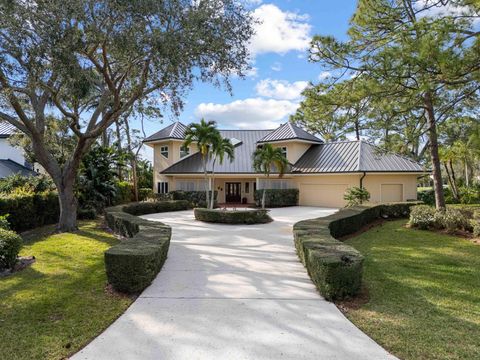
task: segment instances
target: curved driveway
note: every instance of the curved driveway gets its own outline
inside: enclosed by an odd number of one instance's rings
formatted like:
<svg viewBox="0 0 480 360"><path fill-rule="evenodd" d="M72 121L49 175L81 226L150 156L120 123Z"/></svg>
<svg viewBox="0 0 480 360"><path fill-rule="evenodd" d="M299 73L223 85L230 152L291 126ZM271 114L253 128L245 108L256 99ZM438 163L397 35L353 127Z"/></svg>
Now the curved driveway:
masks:
<svg viewBox="0 0 480 360"><path fill-rule="evenodd" d="M123 315L85 348L72 359L113 359L117 360L148 359L156 360L213 359L394 359L388 353L349 322L335 306L321 298L295 254L292 236L292 225L299 220L329 215L334 209L303 207L272 209L271 214L275 221L269 224L241 226L210 224L195 221L192 211L186 211L146 215L147 219L161 221L173 227L173 235L168 258L160 274Z"/></svg>

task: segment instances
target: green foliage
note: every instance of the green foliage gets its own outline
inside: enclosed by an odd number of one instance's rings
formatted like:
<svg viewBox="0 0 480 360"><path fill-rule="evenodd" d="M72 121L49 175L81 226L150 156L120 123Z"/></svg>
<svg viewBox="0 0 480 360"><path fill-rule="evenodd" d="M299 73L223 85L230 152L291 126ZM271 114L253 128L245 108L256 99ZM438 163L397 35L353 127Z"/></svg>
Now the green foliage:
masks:
<svg viewBox="0 0 480 360"><path fill-rule="evenodd" d="M347 207L356 206L356 205L360 205L365 202L368 202L370 198L370 193L364 188L356 187L352 187L347 189L344 195L344 200L348 201L347 202Z"/></svg>
<svg viewBox="0 0 480 360"><path fill-rule="evenodd" d="M33 176L23 176L19 174L13 174L5 178L0 179L0 193L9 193L13 192L18 189L22 189L22 191L36 193L41 193L47 191L51 191L55 189L55 187L51 179L43 175Z"/></svg>
<svg viewBox="0 0 480 360"><path fill-rule="evenodd" d="M116 189L114 198L112 202L114 205L127 203L132 201L134 197L133 191L133 186L131 183L124 181L120 181L115 184Z"/></svg>
<svg viewBox="0 0 480 360"><path fill-rule="evenodd" d="M199 208L195 208L194 211L195 219L201 221L214 223L235 224L260 224L267 223L273 221L271 217L268 214L268 210L262 209L240 210L219 210Z"/></svg>
<svg viewBox="0 0 480 360"><path fill-rule="evenodd" d="M84 220L92 220L96 219L97 215L96 209L86 207L88 208L82 208L78 209L77 214L77 219Z"/></svg>
<svg viewBox="0 0 480 360"><path fill-rule="evenodd" d="M468 187L464 186L459 188L460 203L465 204L480 204L480 187L478 186L474 186Z"/></svg>
<svg viewBox="0 0 480 360"><path fill-rule="evenodd" d="M162 268L167 256L171 234L171 228L161 223L142 219L134 215L140 215L165 211L185 210L189 204L185 201L174 201L170 202L143 202L117 206L105 209L105 217L108 225L114 233L130 238L109 249L105 253L105 266L109 282L116 290L128 293L138 293L148 286Z"/></svg>
<svg viewBox="0 0 480 360"><path fill-rule="evenodd" d="M10 230L10 223L8 221L9 214L4 214L6 215L0 215L0 229L9 230Z"/></svg>
<svg viewBox="0 0 480 360"><path fill-rule="evenodd" d="M59 205L57 193L50 192L35 194L28 192L17 192L9 195L0 194L0 215L9 214L9 222L12 229L19 232L35 228L47 224L51 224L58 221L59 211Z"/></svg>
<svg viewBox="0 0 480 360"><path fill-rule="evenodd" d="M415 203L404 203L386 204L368 207L360 206L342 209L338 212L326 217L301 221L294 224L294 241L298 256L307 269L310 276L322 295L328 300L338 300L356 295L360 289L362 280L363 256L353 248L335 239L354 233L379 218L385 218L408 217L411 208Z"/></svg>
<svg viewBox="0 0 480 360"><path fill-rule="evenodd" d="M172 200L187 200L192 208L199 207L207 207L205 199L206 199L206 193L202 191L190 191L177 190L169 192L172 196ZM214 193L215 201L214 206L216 206L217 197L218 193L216 190Z"/></svg>
<svg viewBox="0 0 480 360"><path fill-rule="evenodd" d="M409 225L423 230L434 229L444 229L451 233L461 230L472 231L472 226L470 220L470 216L471 212L458 208L448 207L443 211L437 211L434 207L427 205L420 205L413 208L410 215Z"/></svg>
<svg viewBox="0 0 480 360"><path fill-rule="evenodd" d="M435 208L429 205L420 205L413 207L410 214L409 225L420 229L425 230L431 228L435 226L435 216L436 212Z"/></svg>
<svg viewBox="0 0 480 360"><path fill-rule="evenodd" d="M13 268L16 263L18 254L20 251L22 244L22 238L17 234L13 231L7 230L0 227L0 270L9 269Z"/></svg>
<svg viewBox="0 0 480 360"><path fill-rule="evenodd" d="M149 189L153 189L153 168L151 162L147 160L140 160L138 161L137 162L137 168L138 186L139 190L149 188Z"/></svg>
<svg viewBox="0 0 480 360"><path fill-rule="evenodd" d="M298 205L299 191L298 189L265 189L265 207L281 207L294 206ZM254 193L254 199L257 206L261 206L262 198L263 194L263 190L256 190Z"/></svg>
<svg viewBox="0 0 480 360"><path fill-rule="evenodd" d="M142 201L152 199L154 199L155 195L155 194L152 189L153 188L139 188L139 200Z"/></svg>

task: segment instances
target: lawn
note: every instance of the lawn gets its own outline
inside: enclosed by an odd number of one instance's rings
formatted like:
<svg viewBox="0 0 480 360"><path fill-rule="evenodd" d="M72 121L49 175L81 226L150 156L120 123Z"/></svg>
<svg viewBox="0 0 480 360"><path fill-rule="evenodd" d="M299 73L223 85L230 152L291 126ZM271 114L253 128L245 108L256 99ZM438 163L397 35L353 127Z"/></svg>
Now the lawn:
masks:
<svg viewBox="0 0 480 360"><path fill-rule="evenodd" d="M20 256L34 255L37 259L32 266L18 273L0 279L0 358L17 359L61 359L79 350L124 312L133 300L124 296L114 295L105 291L106 279L103 257L103 252L117 241L113 236L101 230L97 221L81 222L79 232L73 233L52 235L52 227L37 229L27 236Z"/></svg>
<svg viewBox="0 0 480 360"><path fill-rule="evenodd" d="M369 293L369 302L356 309L349 309L347 316L352 322L392 353L402 359L480 359L480 247L467 240L426 231L405 228L405 219L386 223L347 241L365 255L364 280Z"/></svg>

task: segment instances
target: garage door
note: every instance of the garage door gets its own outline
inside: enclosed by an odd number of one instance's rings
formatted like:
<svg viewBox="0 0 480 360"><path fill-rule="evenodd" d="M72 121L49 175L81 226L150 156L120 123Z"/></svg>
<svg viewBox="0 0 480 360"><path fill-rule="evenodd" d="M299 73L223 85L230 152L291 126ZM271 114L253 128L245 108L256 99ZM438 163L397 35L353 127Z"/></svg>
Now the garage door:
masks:
<svg viewBox="0 0 480 360"><path fill-rule="evenodd" d="M314 206L337 207L344 207L346 202L343 199L344 194L349 185L346 184L299 184L299 204L306 206Z"/></svg>
<svg viewBox="0 0 480 360"><path fill-rule="evenodd" d="M403 185L401 184L382 184L381 187L381 201L385 203L388 202L398 202L403 201Z"/></svg>

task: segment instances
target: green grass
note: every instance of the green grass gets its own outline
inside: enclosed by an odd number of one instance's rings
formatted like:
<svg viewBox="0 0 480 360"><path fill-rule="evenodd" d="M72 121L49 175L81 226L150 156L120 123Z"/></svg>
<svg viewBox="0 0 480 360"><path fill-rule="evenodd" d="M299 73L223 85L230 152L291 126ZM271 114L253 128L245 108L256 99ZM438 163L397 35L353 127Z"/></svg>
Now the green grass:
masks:
<svg viewBox="0 0 480 360"><path fill-rule="evenodd" d="M402 359L480 359L480 247L466 240L436 233L405 228L405 219L386 223L347 241L365 256L364 279L369 292L370 300L358 309L351 309L347 315L351 321L389 351Z"/></svg>
<svg viewBox="0 0 480 360"><path fill-rule="evenodd" d="M37 229L27 236L20 255L27 256L32 255L36 256L36 262L30 267L13 275L0 279L0 358L17 359L61 359L79 350L124 312L133 300L123 296L109 294L105 291L106 279L103 257L103 252L117 241L113 236L99 229L97 221L81 222L79 232L51 235L52 227Z"/></svg>

